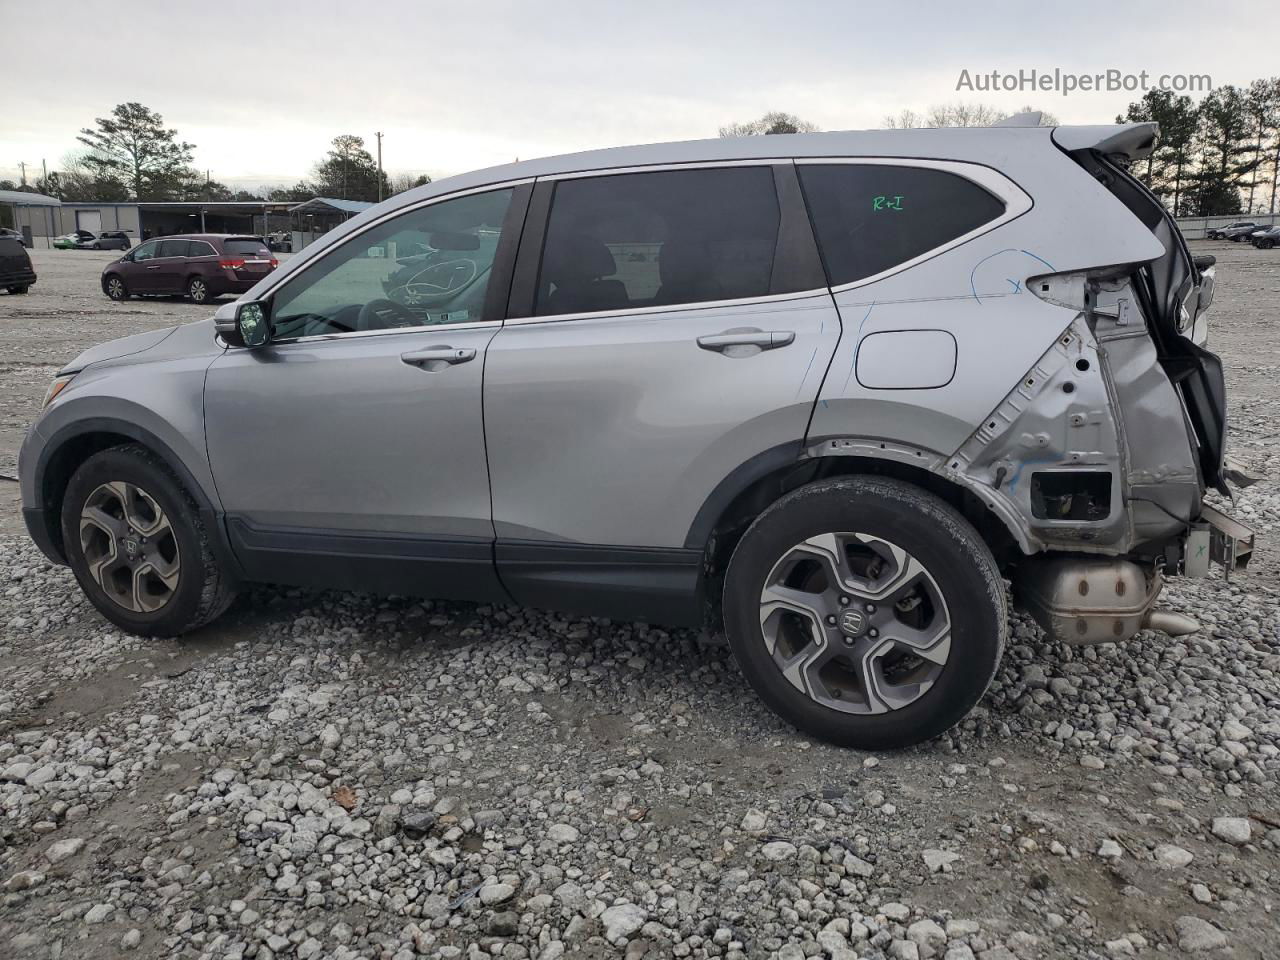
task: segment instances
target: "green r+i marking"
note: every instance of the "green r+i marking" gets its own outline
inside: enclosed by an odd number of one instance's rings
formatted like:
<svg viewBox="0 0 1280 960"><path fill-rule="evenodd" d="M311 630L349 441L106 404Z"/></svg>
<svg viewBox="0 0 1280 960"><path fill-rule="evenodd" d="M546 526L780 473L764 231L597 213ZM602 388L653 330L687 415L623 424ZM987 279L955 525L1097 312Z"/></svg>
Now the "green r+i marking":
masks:
<svg viewBox="0 0 1280 960"><path fill-rule="evenodd" d="M882 195L873 198L873 211L888 210L902 211L903 207L904 195L895 195L891 197Z"/></svg>

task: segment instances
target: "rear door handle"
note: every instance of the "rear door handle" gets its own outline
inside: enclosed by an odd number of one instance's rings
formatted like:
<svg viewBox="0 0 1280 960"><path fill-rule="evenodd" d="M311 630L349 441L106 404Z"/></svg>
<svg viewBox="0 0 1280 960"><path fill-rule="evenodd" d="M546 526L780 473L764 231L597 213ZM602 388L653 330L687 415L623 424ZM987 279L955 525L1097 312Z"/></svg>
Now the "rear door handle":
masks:
<svg viewBox="0 0 1280 960"><path fill-rule="evenodd" d="M729 331L719 334L699 337L696 342L700 348L718 352L723 352L734 347L755 347L762 351L783 347L793 342L795 338L794 331L762 331L752 330Z"/></svg>
<svg viewBox="0 0 1280 960"><path fill-rule="evenodd" d="M401 358L404 363L428 369L440 369L445 366L468 362L476 357L476 350L472 348L453 348L449 346L437 346L402 354Z"/></svg>

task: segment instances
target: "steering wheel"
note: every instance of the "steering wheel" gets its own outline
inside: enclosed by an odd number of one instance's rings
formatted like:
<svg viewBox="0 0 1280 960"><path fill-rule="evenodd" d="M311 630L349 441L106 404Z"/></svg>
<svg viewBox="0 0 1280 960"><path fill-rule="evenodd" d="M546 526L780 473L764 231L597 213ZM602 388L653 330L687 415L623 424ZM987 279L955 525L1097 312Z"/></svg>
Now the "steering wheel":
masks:
<svg viewBox="0 0 1280 960"><path fill-rule="evenodd" d="M357 318L356 329L362 331L421 325L421 320L405 306L392 300L384 298L377 298L367 302L361 307Z"/></svg>
<svg viewBox="0 0 1280 960"><path fill-rule="evenodd" d="M483 272L476 261L469 258L457 258L431 264L403 283L400 289L407 300L418 305L438 305L453 299L473 285Z"/></svg>

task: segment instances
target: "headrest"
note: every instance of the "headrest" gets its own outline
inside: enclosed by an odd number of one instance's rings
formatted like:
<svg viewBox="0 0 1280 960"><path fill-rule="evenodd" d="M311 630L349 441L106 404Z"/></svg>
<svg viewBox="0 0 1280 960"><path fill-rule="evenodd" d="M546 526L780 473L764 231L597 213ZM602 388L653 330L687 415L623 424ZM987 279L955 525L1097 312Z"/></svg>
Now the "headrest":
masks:
<svg viewBox="0 0 1280 960"><path fill-rule="evenodd" d="M551 252L543 266L543 273L547 280L560 285L575 281L587 281L613 275L617 268L613 255L603 241L587 234L572 234L551 246Z"/></svg>

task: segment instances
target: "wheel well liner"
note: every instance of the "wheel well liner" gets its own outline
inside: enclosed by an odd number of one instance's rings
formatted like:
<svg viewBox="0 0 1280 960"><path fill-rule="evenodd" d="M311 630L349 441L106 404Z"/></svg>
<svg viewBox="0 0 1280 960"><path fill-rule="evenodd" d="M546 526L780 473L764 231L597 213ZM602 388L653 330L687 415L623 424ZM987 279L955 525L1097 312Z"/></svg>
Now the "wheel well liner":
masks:
<svg viewBox="0 0 1280 960"><path fill-rule="evenodd" d="M894 460L852 455L799 458L799 443L781 446L765 452L735 470L713 492L696 517L684 545L703 550L707 576L714 577L724 571L739 539L755 518L783 495L806 483L835 476L858 474L886 476L904 481L934 494L957 509L975 528L1002 567L1023 555L1009 529L981 500L961 486L929 470Z"/></svg>
<svg viewBox="0 0 1280 960"><path fill-rule="evenodd" d="M163 460L195 502L208 530L215 534L213 548L219 560L229 565L228 570L238 574L239 565L229 547L221 513L209 500L202 488L173 450L152 432L127 421L103 417L78 420L57 430L43 447L35 468L35 483L40 499L44 522L50 542L65 560L61 523L62 502L72 475L85 460L101 450L133 443L146 447Z"/></svg>

